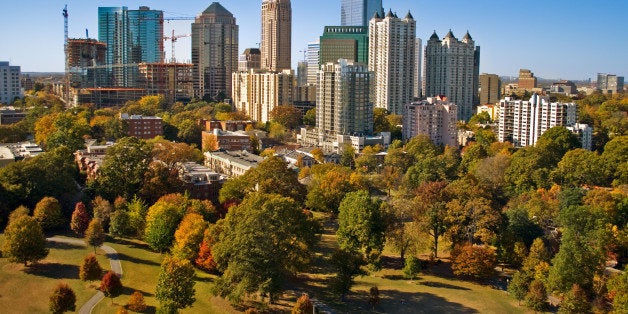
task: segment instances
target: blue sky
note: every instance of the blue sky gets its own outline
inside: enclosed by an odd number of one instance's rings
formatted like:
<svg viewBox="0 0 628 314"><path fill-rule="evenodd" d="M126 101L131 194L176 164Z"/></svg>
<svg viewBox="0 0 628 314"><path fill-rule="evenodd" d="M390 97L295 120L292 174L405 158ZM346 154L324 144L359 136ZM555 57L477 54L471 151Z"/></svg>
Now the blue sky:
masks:
<svg viewBox="0 0 628 314"><path fill-rule="evenodd" d="M539 77L560 79L581 79L594 78L597 72L607 72L628 76L628 29L625 22L625 14L628 10L628 0L602 0L598 1L538 0L515 1L489 0L384 0L384 7L404 16L410 9L417 22L417 36L425 41L435 29L442 38L450 28L459 39L468 29L481 49L481 72L517 76L519 68L529 68ZM141 4L165 11L166 16L195 16L210 5L212 1L187 0L128 1L112 0L15 0L4 2L0 15L0 28L3 34L0 44L0 59L22 67L22 71L63 71L63 19L61 12L64 5L69 4L69 37L84 37L86 27L91 38L97 38L97 7L102 6L125 6L136 10ZM302 52L308 43L320 36L325 25L338 25L340 21L340 0L293 0L293 63L303 58ZM240 52L248 47L256 47L260 37L260 0L225 0L219 2L234 14L240 27ZM177 34L190 33L190 20L165 22L165 33L170 34L173 28ZM176 56L180 61L190 60L190 38L183 38L176 43ZM170 43L166 42L166 54L170 56Z"/></svg>

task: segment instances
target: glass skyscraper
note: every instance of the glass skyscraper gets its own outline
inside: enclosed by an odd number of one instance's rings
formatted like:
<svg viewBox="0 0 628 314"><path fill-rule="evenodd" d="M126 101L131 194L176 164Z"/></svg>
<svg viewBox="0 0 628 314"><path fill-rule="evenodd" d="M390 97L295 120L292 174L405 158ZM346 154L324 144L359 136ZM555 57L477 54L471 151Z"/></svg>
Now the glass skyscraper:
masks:
<svg viewBox="0 0 628 314"><path fill-rule="evenodd" d="M341 0L341 26L361 26L368 27L369 20L373 17L376 12L383 16L382 0Z"/></svg>

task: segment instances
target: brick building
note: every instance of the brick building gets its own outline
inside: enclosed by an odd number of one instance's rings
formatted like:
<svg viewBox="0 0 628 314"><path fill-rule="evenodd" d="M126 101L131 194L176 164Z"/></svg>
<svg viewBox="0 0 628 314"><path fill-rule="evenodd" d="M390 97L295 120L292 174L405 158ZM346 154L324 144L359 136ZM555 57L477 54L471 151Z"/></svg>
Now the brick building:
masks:
<svg viewBox="0 0 628 314"><path fill-rule="evenodd" d="M157 136L163 135L163 123L161 118L152 116L130 115L125 113L121 113L120 118L125 122L126 126L126 132L128 136L136 137L142 139L151 139Z"/></svg>

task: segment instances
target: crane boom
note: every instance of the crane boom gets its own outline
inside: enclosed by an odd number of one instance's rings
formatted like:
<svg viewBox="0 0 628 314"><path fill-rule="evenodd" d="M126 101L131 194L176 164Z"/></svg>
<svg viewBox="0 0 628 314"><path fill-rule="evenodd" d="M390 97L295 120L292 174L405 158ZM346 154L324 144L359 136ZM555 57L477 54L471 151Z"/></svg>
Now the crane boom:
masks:
<svg viewBox="0 0 628 314"><path fill-rule="evenodd" d="M65 96L66 106L69 105L69 90L70 86L69 81L69 53L68 48L69 50L68 43L68 21L69 13L68 15L67 3L62 11L62 15L64 18L64 44L65 66L65 78L64 76L65 84Z"/></svg>
<svg viewBox="0 0 628 314"><path fill-rule="evenodd" d="M175 55L175 45L176 41L180 38L189 37L192 35L190 34L183 34L175 35L174 30L172 30L172 35L170 36L164 36L163 39L164 41L169 40L171 41L171 62L176 62Z"/></svg>

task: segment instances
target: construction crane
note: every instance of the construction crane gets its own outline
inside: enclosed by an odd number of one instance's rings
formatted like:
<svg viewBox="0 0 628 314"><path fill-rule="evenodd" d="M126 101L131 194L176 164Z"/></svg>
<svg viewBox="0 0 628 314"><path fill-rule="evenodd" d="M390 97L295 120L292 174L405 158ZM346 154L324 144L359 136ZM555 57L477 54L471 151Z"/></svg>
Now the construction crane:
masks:
<svg viewBox="0 0 628 314"><path fill-rule="evenodd" d="M69 53L68 48L69 50L68 43L68 18L69 16L67 8L67 3L62 11L62 15L64 18L64 44L65 66L65 78L64 76L65 84L65 97L66 105L69 105L70 100L69 99L69 92L70 87L69 80Z"/></svg>
<svg viewBox="0 0 628 314"><path fill-rule="evenodd" d="M175 45L176 41L180 38L189 37L192 35L190 34L185 34L175 35L174 30L172 30L172 35L170 36L164 36L163 39L165 41L170 40L171 42L171 62L174 63L176 62L175 53Z"/></svg>

